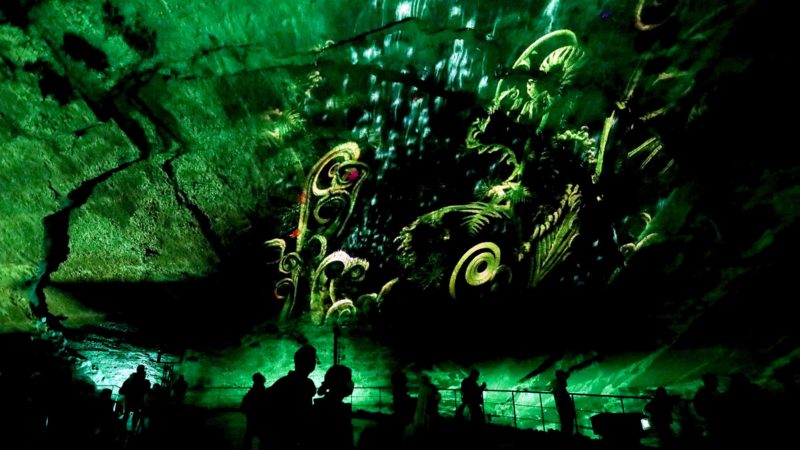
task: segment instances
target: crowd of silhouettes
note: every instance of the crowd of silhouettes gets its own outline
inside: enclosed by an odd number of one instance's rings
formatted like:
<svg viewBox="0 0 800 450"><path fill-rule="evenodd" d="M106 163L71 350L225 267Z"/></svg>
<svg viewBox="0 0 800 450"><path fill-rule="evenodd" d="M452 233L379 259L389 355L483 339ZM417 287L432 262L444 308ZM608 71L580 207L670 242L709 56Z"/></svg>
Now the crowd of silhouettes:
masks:
<svg viewBox="0 0 800 450"><path fill-rule="evenodd" d="M793 379L787 383L781 383L780 373L776 373L775 380L782 385L783 391L771 392L752 382L743 372L730 375L727 389L723 392L719 389L720 382L715 374L706 374L703 378L703 385L697 392L692 401L696 414L703 422L706 438L711 447L724 448L759 445L782 446L788 442L788 434L791 426L797 422L798 414L794 412L796 407L794 403L795 398L790 394L795 384Z"/></svg>
<svg viewBox="0 0 800 450"><path fill-rule="evenodd" d="M690 400L685 400L669 394L664 387L658 387L654 395L644 408L660 447L675 448L697 445L712 449L729 448L784 448L789 441L791 426L797 422L798 414L794 412L796 396L791 394L796 390L795 376L783 377L783 371L774 373L774 380L782 386L781 390L768 390L754 383L744 373L734 373L729 376L726 390L721 390L719 376L709 373L702 376L702 385Z"/></svg>
<svg viewBox="0 0 800 450"><path fill-rule="evenodd" d="M357 445L354 441L353 412L348 398L355 390L351 368L335 364L327 370L319 388L309 377L319 364L315 347L303 344L294 354L294 369L270 384L260 372L252 376L253 384L240 403L246 422L241 448L252 449L256 441L259 449L364 448L421 448L436 442L443 429L458 429L460 434L450 434L446 443L453 439L476 445L481 436L497 429L486 425L483 398L488 385L479 382L480 373L473 368L461 383L461 402L456 408L455 421L442 420L439 416L441 395L429 375L419 374L416 399L410 394L408 376L401 370L391 375L393 415L371 416L374 421L386 424L383 428L363 430ZM65 447L100 449L172 448L191 439L202 441L205 416L196 416L176 426L192 409L184 405L188 386L182 375L164 385L148 381L145 366L141 365L123 383L116 399L112 389L79 382L70 365L57 359L36 354L35 348L27 357L44 359L29 371L0 366L0 393L5 405L0 422L9 427L4 433L10 448L29 449ZM797 398L796 369L776 370L769 390L751 381L741 372L722 377L711 374L703 375L701 387L688 400L671 394L663 387L658 387L641 412L648 417L658 446L665 448L783 448L798 416L792 412ZM569 371L556 370L550 392L560 421L559 432L541 434L571 440L580 439L573 396L568 390ZM147 436L158 436L158 443L145 440Z"/></svg>
<svg viewBox="0 0 800 450"><path fill-rule="evenodd" d="M354 449L351 406L343 400L353 392L352 372L347 366L335 365L326 372L324 381L317 391L309 377L317 362L314 347L304 346L295 355L295 369L266 389L262 374L253 375L254 384L243 400L242 409L248 418L244 446L250 449L253 436L261 437L262 448L290 449L327 447ZM767 395L766 391L738 373L730 376L727 391L721 393L716 375L703 376L703 385L689 402L671 394L663 387L658 387L641 412L648 417L658 446L665 448L680 448L686 445L698 445L710 448L729 448L738 443L777 442L778 427L786 427L788 422L781 411L796 397L796 385L792 376L782 376L783 393ZM362 433L358 448L397 448L429 444L446 424L439 419L441 396L429 375L420 374L416 400L409 393L408 378L404 372L396 371L391 378L393 415L388 427L377 432L367 429ZM482 406L486 383L478 384L480 373L473 368L461 383L461 402L455 410L456 422L463 422L480 431L487 415ZM568 390L569 371L556 370L551 385L552 396L559 419L559 435L564 439L580 439L575 404L573 396ZM464 413L469 411L469 421L464 422ZM321 396L312 402L315 393Z"/></svg>
<svg viewBox="0 0 800 450"><path fill-rule="evenodd" d="M309 377L318 363L316 349L310 345L304 345L294 353L294 369L273 383L268 389L265 385L265 377L259 373L253 374L253 386L243 398L241 406L247 421L244 442L244 447L250 449L254 438L258 438L260 449L291 449L307 446L311 437L306 430L313 416L313 398L317 392L315 384ZM325 394L329 393L331 382L326 387ZM334 403L333 396L330 403ZM341 388L336 389L337 394Z"/></svg>
<svg viewBox="0 0 800 450"><path fill-rule="evenodd" d="M138 367L119 388L124 392L115 392L115 386L95 385L90 379L75 370L77 358L64 351L63 347L44 339L16 339L12 336L4 340L11 345L3 345L4 350L14 350L10 357L0 359L0 427L3 441L0 447L16 450L66 448L77 448L111 450L143 447L150 430L157 428L157 424L167 422L163 412L173 401L159 383L150 385L144 366ZM174 433L176 420L169 420L169 433Z"/></svg>

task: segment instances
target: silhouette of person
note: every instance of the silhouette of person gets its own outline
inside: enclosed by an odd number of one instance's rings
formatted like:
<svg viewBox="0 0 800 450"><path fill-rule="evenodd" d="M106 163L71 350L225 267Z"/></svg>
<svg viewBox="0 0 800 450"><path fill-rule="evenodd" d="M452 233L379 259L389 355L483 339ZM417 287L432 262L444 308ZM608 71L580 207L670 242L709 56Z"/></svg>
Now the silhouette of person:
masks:
<svg viewBox="0 0 800 450"><path fill-rule="evenodd" d="M159 383L155 383L147 392L144 401L144 405L142 419L147 418L148 422L147 423L149 429L155 429L162 424L167 392Z"/></svg>
<svg viewBox="0 0 800 450"><path fill-rule="evenodd" d="M120 393L124 396L125 411L123 417L123 424L127 425L128 417L132 415L131 424L131 430L136 431L142 420L142 411L144 407L144 402L145 396L150 387L150 381L146 379L146 371L144 365L139 365L136 371L129 376L120 389Z"/></svg>
<svg viewBox="0 0 800 450"><path fill-rule="evenodd" d="M183 404L188 386L187 382L185 380L183 375L179 375L172 388L174 401L176 405L181 405Z"/></svg>
<svg viewBox="0 0 800 450"><path fill-rule="evenodd" d="M114 440L120 430L121 425L117 414L115 410L115 402L112 397L112 390L107 388L101 390L98 397L94 414L94 424L95 428L94 432L99 445L110 445Z"/></svg>
<svg viewBox="0 0 800 450"><path fill-rule="evenodd" d="M269 411L266 415L265 434L261 448L289 449L304 445L308 435L304 430L310 420L312 409L312 399L316 391L316 385L308 377L318 364L316 350L313 346L306 344L296 351L294 355L294 370L276 381L269 389L268 400Z"/></svg>
<svg viewBox="0 0 800 450"><path fill-rule="evenodd" d="M721 395L718 389L718 379L715 374L704 374L702 379L704 384L695 395L693 401L696 414L704 421L707 435L709 438L716 439L720 431L721 419Z"/></svg>
<svg viewBox="0 0 800 450"><path fill-rule="evenodd" d="M562 370L557 370L555 374L555 378L552 383L552 390L554 399L559 416L560 422L560 431L565 434L570 435L574 434L574 425L576 418L576 414L574 402L567 389L567 385L568 373Z"/></svg>
<svg viewBox="0 0 800 450"><path fill-rule="evenodd" d="M486 388L486 383L478 385L477 381L479 377L479 371L476 369L472 369L469 375L461 382L461 389L462 401L456 411L456 415L459 419L463 418L464 409L469 407L470 417L470 421L477 423L484 423L484 413L482 408L483 402L483 392Z"/></svg>
<svg viewBox="0 0 800 450"><path fill-rule="evenodd" d="M327 447L337 449L353 449L353 429L351 419L351 405L343 402L344 398L352 394L354 388L351 369L342 365L336 365L327 370L323 383L317 392L324 397L315 400L313 411L313 444L310 448L318 448Z"/></svg>
<svg viewBox="0 0 800 450"><path fill-rule="evenodd" d="M265 385L266 379L261 373L255 373L252 377L253 385L244 396L241 403L240 410L246 415L246 427L242 447L247 450L252 449L252 441L255 436L259 436L259 440L263 439L260 434L259 430L259 426L263 420L263 416L268 405L266 405L266 389Z"/></svg>
<svg viewBox="0 0 800 450"><path fill-rule="evenodd" d="M438 417L438 408L441 397L436 387L431 381L428 375L423 374L420 378L421 382L417 399L414 420L414 429L416 434L425 434L431 431Z"/></svg>
<svg viewBox="0 0 800 450"><path fill-rule="evenodd" d="M667 445L671 443L673 435L671 426L673 422L673 409L675 401L667 392L664 387L658 387L655 394L654 398L645 406L645 410L648 414L653 427L662 445Z"/></svg>
<svg viewBox="0 0 800 450"><path fill-rule="evenodd" d="M764 430L761 423L764 413L768 414L763 393L760 387L752 382L742 373L736 373L731 376L729 388L722 396L722 424L724 428L721 433L723 438L729 446L745 442L749 439L754 439L756 432L766 435L775 431L773 430Z"/></svg>
<svg viewBox="0 0 800 450"><path fill-rule="evenodd" d="M409 390L407 385L408 381L406 374L402 371L398 370L392 374L391 380L392 386L393 409L396 421L400 426L404 426L412 421L415 407L414 399L409 394Z"/></svg>

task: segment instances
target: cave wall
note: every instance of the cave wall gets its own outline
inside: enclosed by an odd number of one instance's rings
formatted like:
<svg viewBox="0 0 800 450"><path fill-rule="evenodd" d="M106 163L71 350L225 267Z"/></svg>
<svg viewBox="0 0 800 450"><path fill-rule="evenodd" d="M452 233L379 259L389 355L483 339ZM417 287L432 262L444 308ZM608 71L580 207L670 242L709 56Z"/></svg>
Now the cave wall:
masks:
<svg viewBox="0 0 800 450"><path fill-rule="evenodd" d="M375 291L395 276L407 280L384 305L384 317L369 326L399 351L401 360L471 359L534 354L656 352L702 349L723 356L727 347L756 357L742 359L763 372L792 358L798 348L787 300L798 216L797 157L790 151L791 119L774 108L791 82L786 18L764 3L740 1L721 6L670 2L472 2L401 1L351 2L300 1L199 3L91 1L20 1L4 3L0 23L0 146L0 329L38 333L51 326L88 334L99 330L152 347L163 341L178 348L235 345L281 311L272 289L278 276L261 246L269 238L295 238L305 178L317 159L341 142L356 141L371 172L356 200L354 212L337 246L372 263L365 291ZM540 36L561 28L573 30L588 58L581 80L557 90L567 101L561 121L528 123L521 133L555 153L560 147L547 141L561 129L584 130L597 147L611 112L615 113L602 178L592 158L549 163L525 180L535 198L522 203L519 222L529 228L558 204L562 191L547 180L582 180L587 208L573 252L540 286L516 285L500 297L485 293L458 304L448 297L447 280L459 253L432 239L415 263L405 263L394 239L421 215L450 205L472 203L505 176L503 163L465 148L471 123L487 113L516 56ZM482 232L501 240L516 233L511 227L487 227ZM453 323L477 327L482 332L469 334ZM643 68L633 91L627 91L638 68ZM654 136L661 147L640 147ZM503 251L518 251L511 239ZM533 339L528 321L537 324Z"/></svg>

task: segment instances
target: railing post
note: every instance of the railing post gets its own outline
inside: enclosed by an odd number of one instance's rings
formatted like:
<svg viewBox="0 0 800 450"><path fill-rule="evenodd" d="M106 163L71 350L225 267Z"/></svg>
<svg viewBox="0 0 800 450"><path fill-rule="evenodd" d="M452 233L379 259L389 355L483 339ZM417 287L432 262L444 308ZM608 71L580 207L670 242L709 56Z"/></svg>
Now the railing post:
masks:
<svg viewBox="0 0 800 450"><path fill-rule="evenodd" d="M618 399L620 400L621 408L621 412L624 413L625 413L624 403L624 399L621 397Z"/></svg>
<svg viewBox="0 0 800 450"><path fill-rule="evenodd" d="M512 403L512 407L514 422L514 427L517 428L517 417L515 401L515 393L516 392L512 391L511 396Z"/></svg>
<svg viewBox="0 0 800 450"><path fill-rule="evenodd" d="M542 394L538 393L540 404L541 419L542 425L542 431L546 431L546 424L544 412Z"/></svg>
<svg viewBox="0 0 800 450"><path fill-rule="evenodd" d="M457 390L453 389L452 391L453 393L453 397L454 413L454 417L456 417L458 410Z"/></svg>
<svg viewBox="0 0 800 450"><path fill-rule="evenodd" d="M382 412L382 388L380 387L378 387L378 410L379 413Z"/></svg>

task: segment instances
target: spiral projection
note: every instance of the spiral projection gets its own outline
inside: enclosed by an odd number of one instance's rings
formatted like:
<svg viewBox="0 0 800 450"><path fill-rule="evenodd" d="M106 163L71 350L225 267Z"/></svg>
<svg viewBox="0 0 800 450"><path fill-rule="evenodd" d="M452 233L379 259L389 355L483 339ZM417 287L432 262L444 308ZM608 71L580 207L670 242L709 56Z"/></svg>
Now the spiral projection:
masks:
<svg viewBox="0 0 800 450"><path fill-rule="evenodd" d="M298 269L302 266L302 260L300 256L297 252L292 252L284 255L281 259L279 263L279 270L283 273L292 273Z"/></svg>
<svg viewBox="0 0 800 450"><path fill-rule="evenodd" d="M370 172L367 164L357 161L360 156L360 148L356 143L348 142L335 147L320 159L312 168L306 183L305 194L309 197L302 205L298 227L297 246L298 251L302 248L308 235L318 234L328 237L339 236L353 211L358 191Z"/></svg>
<svg viewBox="0 0 800 450"><path fill-rule="evenodd" d="M328 309L325 315L325 321L327 322L333 318L337 321L345 321L354 319L357 311L356 307L352 301L348 299L345 299L334 302Z"/></svg>
<svg viewBox="0 0 800 450"><path fill-rule="evenodd" d="M319 267L323 268L338 261L346 265L346 272L359 273L362 279L368 265L361 266L341 257L340 253L352 259L342 252L336 252L326 257L329 239L340 235L354 208L356 196L362 184L369 174L369 167L358 160L361 151L357 144L349 142L335 147L316 162L312 168L306 182L296 234L291 235L296 238L294 251L288 253L286 240L277 238L265 242L265 248L279 256L270 262L277 262L279 273L289 275L276 283L274 293L276 298L284 301L281 316L281 320L293 317L300 280L313 274L311 303L310 307L314 322L320 323L324 322L327 299L336 302L335 283L317 270L313 271L314 264L322 260ZM321 275L325 278L324 289L331 292L323 294L318 291L317 284Z"/></svg>
<svg viewBox="0 0 800 450"><path fill-rule="evenodd" d="M449 289L450 295L453 299L456 299L456 286L462 266L467 263L464 275L465 281L471 286L477 286L482 285L493 280L499 271L507 268L500 263L501 259L501 250L497 245L491 242L485 242L476 245L469 249L461 258L456 265L450 277Z"/></svg>
<svg viewBox="0 0 800 450"><path fill-rule="evenodd" d="M330 309L336 304L336 309L355 309L351 300L344 298L337 298L337 281L359 282L363 280L369 267L368 261L358 258L353 258L343 251L336 251L324 258L314 272L311 287L310 309L312 322L318 325L322 325L331 313ZM333 274L329 272L338 264L342 268Z"/></svg>
<svg viewBox="0 0 800 450"><path fill-rule="evenodd" d="M328 245L326 237L319 235L314 235L308 242L306 249L312 256L311 258L312 260L324 258L327 253L327 247Z"/></svg>
<svg viewBox="0 0 800 450"><path fill-rule="evenodd" d="M279 238L269 240L264 243L264 247L269 251L277 251L278 255L275 259L266 262L270 263L279 263L283 259L285 252L286 248L286 244L284 240Z"/></svg>

